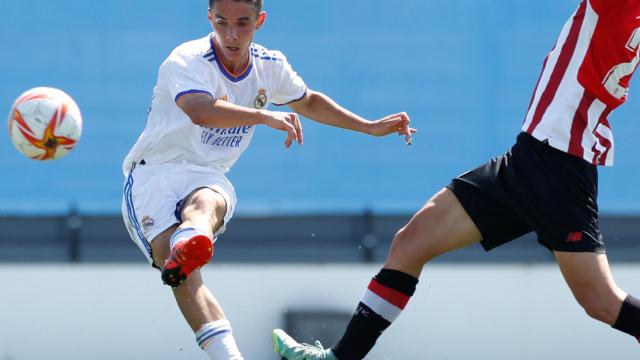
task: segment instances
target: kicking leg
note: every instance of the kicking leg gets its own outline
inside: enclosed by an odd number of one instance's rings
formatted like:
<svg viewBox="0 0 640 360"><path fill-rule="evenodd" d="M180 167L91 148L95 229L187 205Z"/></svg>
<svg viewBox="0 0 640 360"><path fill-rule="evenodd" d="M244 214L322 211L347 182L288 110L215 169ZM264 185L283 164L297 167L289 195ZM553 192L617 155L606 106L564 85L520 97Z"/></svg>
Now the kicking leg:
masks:
<svg viewBox="0 0 640 360"><path fill-rule="evenodd" d="M400 314L415 291L419 276L426 262L446 252L480 241L482 236L455 196L450 190L444 189L433 197L395 236L385 266L371 281L349 324L343 337L332 350L339 360L362 359L373 347L379 336Z"/></svg>
<svg viewBox="0 0 640 360"><path fill-rule="evenodd" d="M599 253L587 253L555 252L556 259L563 275L575 298L584 309L588 315L634 337L640 341L640 301L627 294L616 285L611 273L606 255Z"/></svg>
<svg viewBox="0 0 640 360"><path fill-rule="evenodd" d="M331 351L313 348L297 343L280 330L275 330L273 335L276 352L289 359L323 359L360 360L372 349L379 336L399 315L415 291L419 276L425 263L441 254L482 240L481 234L453 193L449 189L444 189L437 194L396 234L384 268L372 279L347 328L345 333L337 345Z"/></svg>
<svg viewBox="0 0 640 360"><path fill-rule="evenodd" d="M190 326L195 333L198 344L212 359L224 359L239 360L243 359L238 349L229 323L221 307L203 282L199 268L211 259L213 248L212 235L222 226L226 208L226 202L222 196L210 189L206 188L197 190L188 197L181 213L183 221L181 225L172 227L158 236L152 243L155 264L159 267L163 267L163 279L166 283L167 266L172 261L179 262L178 271L171 273L184 275L184 277L175 277L181 281L172 284L174 297L183 315ZM191 270L187 273L179 272L184 270L184 263L193 260L194 256L198 261L207 260L194 266L190 266ZM194 237L197 241L194 245Z"/></svg>

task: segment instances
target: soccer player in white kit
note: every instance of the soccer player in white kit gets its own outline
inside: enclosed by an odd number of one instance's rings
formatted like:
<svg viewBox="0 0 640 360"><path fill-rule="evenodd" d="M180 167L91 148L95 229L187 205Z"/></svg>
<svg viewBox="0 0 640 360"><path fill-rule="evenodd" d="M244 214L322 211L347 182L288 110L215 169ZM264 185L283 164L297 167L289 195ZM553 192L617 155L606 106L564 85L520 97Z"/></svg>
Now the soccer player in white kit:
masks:
<svg viewBox="0 0 640 360"><path fill-rule="evenodd" d="M256 126L264 125L287 133L285 145L288 149L293 142L304 143L299 114L325 124L378 136L398 133L410 141L413 130L409 126L409 117L403 112L374 121L368 121L346 110L323 94L308 89L281 52L269 50L253 42L254 32L263 25L266 17L261 0L210 0L208 16L214 31L205 37L178 46L161 65L145 130L124 160L125 181L123 203L123 217L129 233L153 266L160 269L163 282L171 286L178 305L195 334L198 343L211 359L242 359L223 310L203 283L199 269L212 258L215 239L223 232L235 209L236 195L225 174L249 145ZM268 104L287 105L296 112L279 112L264 110Z"/></svg>
<svg viewBox="0 0 640 360"><path fill-rule="evenodd" d="M629 81L640 61L640 0L581 0L576 11L563 28L558 40L546 59L520 134L515 144L507 153L455 178L450 184L432 197L396 235L384 267L370 282L341 340L329 349L298 343L281 330L273 330L274 349L289 360L359 360L365 357L382 334L402 312L413 295L424 264L442 254L478 241L488 251L532 231L536 233L541 244L551 250L572 293L588 315L640 341L640 301L617 286L610 271L603 240L598 227L597 185L597 165L612 165L614 150L609 114L627 100ZM577 345L581 340L567 339ZM417 346L429 346L422 341Z"/></svg>

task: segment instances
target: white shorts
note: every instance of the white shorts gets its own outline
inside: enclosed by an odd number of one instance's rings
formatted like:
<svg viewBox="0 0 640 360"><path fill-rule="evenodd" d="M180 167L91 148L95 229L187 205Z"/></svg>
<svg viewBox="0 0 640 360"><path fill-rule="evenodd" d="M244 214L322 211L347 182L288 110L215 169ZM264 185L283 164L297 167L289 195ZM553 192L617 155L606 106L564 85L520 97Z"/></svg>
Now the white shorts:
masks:
<svg viewBox="0 0 640 360"><path fill-rule="evenodd" d="M234 212L237 200L233 186L222 172L211 167L189 164L170 164L148 165L134 164L125 180L122 207L123 218L127 229L132 239L145 255L150 263L153 264L151 248L150 244L155 237L173 225L180 223L180 206L182 201L195 190L201 188L210 188L223 196L227 204L227 208L223 224L214 235L214 240L224 231Z"/></svg>

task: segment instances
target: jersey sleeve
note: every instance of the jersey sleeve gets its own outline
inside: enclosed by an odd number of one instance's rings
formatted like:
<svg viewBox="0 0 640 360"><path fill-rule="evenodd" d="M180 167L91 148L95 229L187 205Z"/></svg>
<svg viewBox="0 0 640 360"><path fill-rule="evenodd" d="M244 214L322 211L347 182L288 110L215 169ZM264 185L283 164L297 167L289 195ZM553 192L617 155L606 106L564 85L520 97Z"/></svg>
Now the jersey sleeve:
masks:
<svg viewBox="0 0 640 360"><path fill-rule="evenodd" d="M306 95L307 89L306 85L303 80L293 69L287 60L285 56L281 54L278 54L281 59L280 64L274 77L275 79L275 86L273 90L273 96L272 100L274 104L279 106L288 104L301 99Z"/></svg>
<svg viewBox="0 0 640 360"><path fill-rule="evenodd" d="M188 94L199 93L207 94L213 97L214 91L213 85L207 80L206 67L197 59L173 54L161 65L160 76L164 77L170 94L174 101L177 101L180 97Z"/></svg>

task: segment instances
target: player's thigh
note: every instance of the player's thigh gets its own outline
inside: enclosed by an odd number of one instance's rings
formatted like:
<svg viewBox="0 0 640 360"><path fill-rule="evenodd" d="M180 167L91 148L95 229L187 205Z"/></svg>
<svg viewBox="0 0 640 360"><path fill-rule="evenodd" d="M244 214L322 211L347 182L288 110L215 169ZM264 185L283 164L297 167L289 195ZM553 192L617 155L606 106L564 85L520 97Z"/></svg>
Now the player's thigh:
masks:
<svg viewBox="0 0 640 360"><path fill-rule="evenodd" d="M626 295L616 284L611 273L607 257L605 253L589 252L565 252L555 251L554 253L560 269L569 287L577 300L588 312L592 311L602 313L607 319L609 323L613 322Z"/></svg>
<svg viewBox="0 0 640 360"><path fill-rule="evenodd" d="M185 170L188 171L187 182L182 191L181 201L178 205L179 211L175 212L180 224L189 221L202 224L203 220L210 221L210 225L214 239L225 231L226 226L233 216L237 200L234 188L224 174L218 170L206 167L194 165L188 165Z"/></svg>
<svg viewBox="0 0 640 360"><path fill-rule="evenodd" d="M152 239L151 243L152 253L154 264L157 268L162 268L166 259L168 258L170 251L170 239L172 235L176 230L179 224L174 224L176 225L171 226Z"/></svg>
<svg viewBox="0 0 640 360"><path fill-rule="evenodd" d="M209 187L202 187L191 192L184 202L181 212L182 221L184 221L196 218L204 218L210 222L212 231L214 232L223 225L227 209L227 202L224 196L219 192Z"/></svg>
<svg viewBox="0 0 640 360"><path fill-rule="evenodd" d="M451 190L444 188L428 201L397 234L392 245L389 262L391 264L411 260L423 263L443 253L480 241L483 236Z"/></svg>

